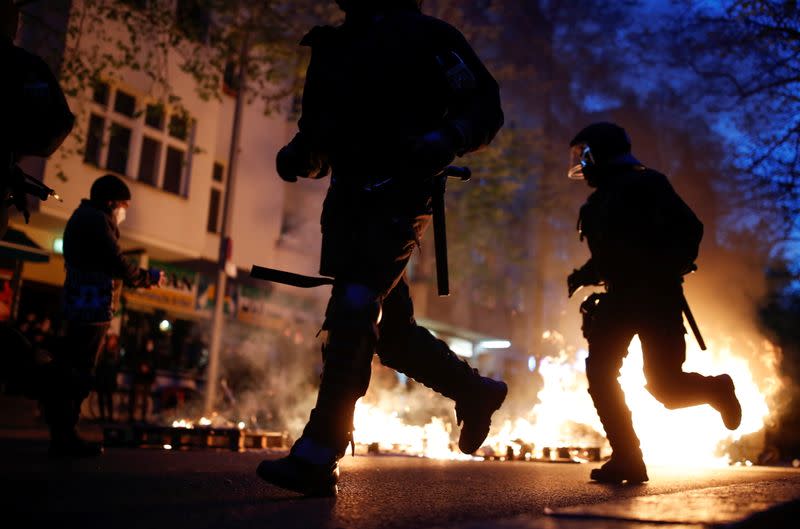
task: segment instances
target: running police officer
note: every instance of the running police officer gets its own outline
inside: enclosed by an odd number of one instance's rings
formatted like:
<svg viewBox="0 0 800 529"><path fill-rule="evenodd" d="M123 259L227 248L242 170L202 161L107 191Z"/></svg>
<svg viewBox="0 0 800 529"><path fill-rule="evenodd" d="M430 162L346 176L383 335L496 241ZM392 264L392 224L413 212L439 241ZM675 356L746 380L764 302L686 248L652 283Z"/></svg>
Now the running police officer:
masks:
<svg viewBox="0 0 800 529"><path fill-rule="evenodd" d="M404 269L430 221L432 178L456 158L488 144L503 124L498 85L458 30L439 20L422 14L417 0L336 0L347 16L340 27L316 27L300 42L312 50L303 97L302 115L297 135L277 156L277 172L290 183L300 177L320 178L332 170L330 187L323 208L321 274L336 278L324 323L323 370L317 402L303 433L286 458L262 462L257 473L267 482L308 495L336 495L338 464L352 438L354 404L368 389L372 357L376 352L382 362L455 401L457 417L461 426L459 448L467 454L478 450L488 434L491 416L505 400L507 385L481 376L415 320Z"/></svg>
<svg viewBox="0 0 800 529"><path fill-rule="evenodd" d="M617 378L631 338L638 334L641 341L648 391L669 409L709 404L719 411L726 428L737 429L741 420L741 408L735 394L732 380L729 375L707 376L681 371L686 355L682 314L685 304L681 276L693 270L703 232L702 224L674 190L664 175L641 164L631 153L631 142L626 132L616 124L601 122L590 125L579 132L571 142L570 178L583 179L595 190L580 210L579 227L581 239L586 238L592 257L568 278L569 297L582 286L603 284L607 292L589 296L580 307L584 317L583 331L589 345L586 369L590 393L613 452L610 461L590 473L595 481L615 483L640 483L648 480L639 442Z"/></svg>

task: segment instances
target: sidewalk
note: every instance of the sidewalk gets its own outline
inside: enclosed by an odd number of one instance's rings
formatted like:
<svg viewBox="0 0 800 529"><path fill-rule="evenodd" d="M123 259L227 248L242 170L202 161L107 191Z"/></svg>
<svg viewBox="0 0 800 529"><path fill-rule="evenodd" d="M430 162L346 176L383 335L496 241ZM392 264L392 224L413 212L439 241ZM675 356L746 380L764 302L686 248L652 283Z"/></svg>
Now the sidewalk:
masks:
<svg viewBox="0 0 800 529"><path fill-rule="evenodd" d="M557 509L545 509L545 515L532 517L524 516L500 521L473 523L455 526L450 529L697 529L795 529L800 523L800 470L795 478L784 478L775 480L700 489L676 493L641 497L590 505L580 505Z"/></svg>

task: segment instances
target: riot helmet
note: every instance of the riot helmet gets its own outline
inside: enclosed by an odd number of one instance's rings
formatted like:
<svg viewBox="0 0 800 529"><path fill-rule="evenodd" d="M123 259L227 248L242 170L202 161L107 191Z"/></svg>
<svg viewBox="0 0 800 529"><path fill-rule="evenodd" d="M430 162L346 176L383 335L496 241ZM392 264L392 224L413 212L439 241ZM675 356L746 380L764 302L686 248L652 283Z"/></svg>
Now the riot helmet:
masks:
<svg viewBox="0 0 800 529"><path fill-rule="evenodd" d="M600 172L603 168L615 165L639 165L639 161L631 155L631 141L625 130L618 125L608 122L598 122L590 125L581 130L570 142L570 163L568 173L568 177L572 179L586 179L592 185L590 180Z"/></svg>

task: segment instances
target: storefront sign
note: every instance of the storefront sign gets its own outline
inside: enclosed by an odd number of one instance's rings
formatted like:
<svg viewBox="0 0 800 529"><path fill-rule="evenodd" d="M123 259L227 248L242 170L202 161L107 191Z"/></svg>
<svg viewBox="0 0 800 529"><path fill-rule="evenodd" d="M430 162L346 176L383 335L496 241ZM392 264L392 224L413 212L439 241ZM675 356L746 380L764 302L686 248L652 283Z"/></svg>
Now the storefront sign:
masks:
<svg viewBox="0 0 800 529"><path fill-rule="evenodd" d="M150 260L150 266L165 271L167 283L160 288L140 289L130 289L125 291L125 297L128 302L143 304L167 311L175 310L185 312L191 312L195 311L198 288L198 273L165 263Z"/></svg>

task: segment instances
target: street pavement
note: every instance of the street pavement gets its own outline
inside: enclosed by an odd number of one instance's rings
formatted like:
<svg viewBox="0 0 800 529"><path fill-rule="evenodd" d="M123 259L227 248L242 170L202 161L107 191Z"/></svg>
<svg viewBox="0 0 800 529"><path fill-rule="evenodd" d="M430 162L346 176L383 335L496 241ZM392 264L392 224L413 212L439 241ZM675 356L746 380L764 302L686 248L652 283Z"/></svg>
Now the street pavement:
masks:
<svg viewBox="0 0 800 529"><path fill-rule="evenodd" d="M256 465L264 458L283 455L273 451L181 450L110 448L97 460L54 461L47 458L47 435L31 401L0 397L0 502L1 528L166 529L268 528L337 529L657 529L795 529L800 519L800 469L785 467L731 467L715 469L650 467L650 482L636 486L610 486L590 482L587 475L597 464L510 462L451 462L408 457L376 456L345 457L341 463L340 495L335 499L307 499L264 483L255 474ZM101 438L101 429L97 424L84 424L81 428L87 437Z"/></svg>
<svg viewBox="0 0 800 529"><path fill-rule="evenodd" d="M800 498L800 471L792 468L744 467L713 469L650 468L651 482L637 486L610 486L590 483L587 475L595 465L518 462L450 462L407 457L365 456L344 457L338 499L305 499L261 482L254 472L259 460L281 454L262 451L233 452L222 450L176 451L126 448L108 449L102 457L93 460L51 461L46 456L47 441L40 430L6 429L0 429L0 485L4 491L0 501L5 520L18 519L3 527L155 528L173 529L240 528L366 529L419 528L475 529L480 528L526 529L651 528L669 521L670 527L700 529L741 520L749 515ZM781 519L799 520L796 502L752 527L782 527Z"/></svg>

